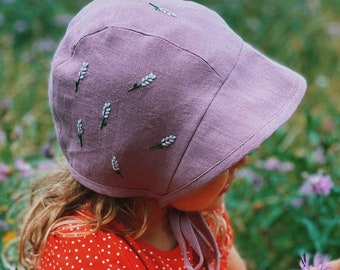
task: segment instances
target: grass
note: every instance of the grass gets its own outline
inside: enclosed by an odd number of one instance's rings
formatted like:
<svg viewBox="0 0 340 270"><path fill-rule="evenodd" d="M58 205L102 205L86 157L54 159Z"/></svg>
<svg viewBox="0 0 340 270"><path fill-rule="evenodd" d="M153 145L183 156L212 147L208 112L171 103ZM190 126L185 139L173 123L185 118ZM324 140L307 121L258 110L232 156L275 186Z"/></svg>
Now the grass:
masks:
<svg viewBox="0 0 340 270"><path fill-rule="evenodd" d="M270 0L249 1L243 0L233 1L201 0L200 2L218 11L245 40L275 59L302 73L308 79L309 87L305 99L292 119L250 156L248 170L241 172L240 180L235 182L227 197L226 202L235 232L236 245L247 262L249 269L297 269L300 254L304 252L329 254L334 258L340 255L340 217L339 199L340 191L340 157L339 132L340 122L338 90L340 86L339 72L340 46L340 4L337 0L323 1L301 1ZM53 128L47 102L47 81L51 57L70 17L83 5L89 1L44 0L32 10L33 1L7 0L1 2L0 21L0 217L0 249L14 265L16 261L15 241L19 227L18 214L22 208L22 199L28 196L31 179L55 164L55 157L59 151L55 142ZM334 186L328 195L303 195L299 193L300 186L311 176L318 173L331 177ZM0 269L7 269L3 258Z"/></svg>

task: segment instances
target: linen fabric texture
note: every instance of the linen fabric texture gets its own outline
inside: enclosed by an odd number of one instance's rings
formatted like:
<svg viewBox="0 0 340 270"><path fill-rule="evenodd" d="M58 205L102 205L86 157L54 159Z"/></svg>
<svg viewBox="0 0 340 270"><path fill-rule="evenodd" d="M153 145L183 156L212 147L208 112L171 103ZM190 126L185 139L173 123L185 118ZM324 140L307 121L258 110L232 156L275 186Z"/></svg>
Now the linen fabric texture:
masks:
<svg viewBox="0 0 340 270"><path fill-rule="evenodd" d="M157 1L157 4L175 12L176 17L169 16L162 12L158 12L146 1L105 1L97 0L85 7L72 21L54 57L49 94L59 142L75 178L84 185L100 193L116 197L142 196L155 198L165 205L194 191L203 186L257 147L292 115L303 95L306 87L304 79L294 72L268 59L246 43L215 13L204 7L190 1ZM128 92L129 87L151 72L158 76L150 85ZM151 145L172 134L177 136L175 144L163 149L150 149ZM75 94L74 85L83 60L89 63L88 71ZM104 128L100 128L102 108L105 102L110 102L112 111ZM80 147L76 126L78 119L82 119L84 128L83 147ZM112 169L111 161L113 156L117 157L123 178Z"/></svg>

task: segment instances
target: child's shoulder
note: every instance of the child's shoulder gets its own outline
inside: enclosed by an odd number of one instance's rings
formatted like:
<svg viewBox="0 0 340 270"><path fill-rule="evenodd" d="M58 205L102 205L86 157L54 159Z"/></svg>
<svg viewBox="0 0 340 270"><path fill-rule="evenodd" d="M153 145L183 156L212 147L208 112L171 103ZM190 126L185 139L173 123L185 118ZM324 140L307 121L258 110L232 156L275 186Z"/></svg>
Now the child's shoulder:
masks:
<svg viewBox="0 0 340 270"><path fill-rule="evenodd" d="M133 269L141 263L137 259L134 252L130 246L129 241L112 232L100 230L92 233L90 226L78 224L62 225L50 233L41 256L40 265L41 269L86 269L90 268L99 269L118 269L120 268Z"/></svg>

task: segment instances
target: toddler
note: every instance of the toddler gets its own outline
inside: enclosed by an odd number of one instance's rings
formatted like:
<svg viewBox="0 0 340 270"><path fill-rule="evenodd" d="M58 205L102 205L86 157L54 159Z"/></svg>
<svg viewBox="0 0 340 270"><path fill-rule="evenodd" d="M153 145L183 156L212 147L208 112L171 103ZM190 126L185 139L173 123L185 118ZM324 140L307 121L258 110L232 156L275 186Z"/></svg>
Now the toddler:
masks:
<svg viewBox="0 0 340 270"><path fill-rule="evenodd" d="M236 170L245 164L247 156L292 116L305 93L306 83L300 75L264 56L244 41L214 12L194 2L178 0L95 0L82 9L70 23L53 59L49 84L49 99L58 141L67 161L65 168L42 179L35 187L32 199L33 205L24 225L21 242L20 261L27 268L42 269L245 269L245 265L234 247L232 230L224 206L224 196L234 179Z"/></svg>

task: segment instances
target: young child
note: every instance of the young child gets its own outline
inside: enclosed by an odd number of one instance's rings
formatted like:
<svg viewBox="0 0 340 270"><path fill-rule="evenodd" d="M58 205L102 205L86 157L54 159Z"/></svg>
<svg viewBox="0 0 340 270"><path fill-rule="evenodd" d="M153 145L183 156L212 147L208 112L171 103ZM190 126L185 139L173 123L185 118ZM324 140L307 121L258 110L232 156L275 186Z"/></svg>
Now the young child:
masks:
<svg viewBox="0 0 340 270"><path fill-rule="evenodd" d="M265 57L245 42L214 12L194 2L178 0L157 0L153 2L142 0L95 0L84 8L71 22L54 56L50 78L49 97L58 141L67 160L67 167L39 182L34 190L32 211L28 214L22 233L20 261L26 268L41 269L246 269L233 244L232 230L224 206L224 196L234 179L235 171L246 163L246 156L292 116L304 94L307 85L301 76Z"/></svg>

